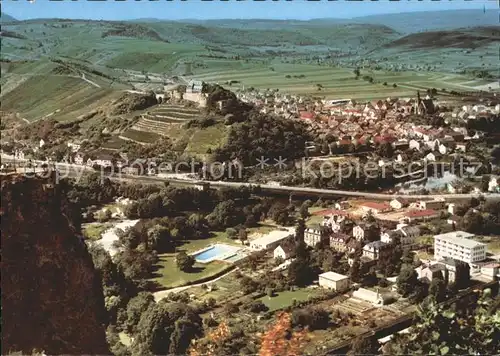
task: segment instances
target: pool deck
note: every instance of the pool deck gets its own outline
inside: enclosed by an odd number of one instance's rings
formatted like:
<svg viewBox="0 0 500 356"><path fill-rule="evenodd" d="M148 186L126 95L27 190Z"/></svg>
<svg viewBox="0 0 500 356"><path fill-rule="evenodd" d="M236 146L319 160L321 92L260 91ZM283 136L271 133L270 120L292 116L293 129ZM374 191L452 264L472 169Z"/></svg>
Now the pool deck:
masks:
<svg viewBox="0 0 500 356"><path fill-rule="evenodd" d="M219 243L215 243L217 244L212 244L204 248L194 252L189 255L195 257L197 263L209 263L215 261L220 261L229 263L233 263L244 258L249 255L244 251L244 246L235 246L227 244ZM197 259L196 256L216 247L218 245L230 250L214 256L207 259L201 260ZM233 258L239 256L241 257L236 259Z"/></svg>

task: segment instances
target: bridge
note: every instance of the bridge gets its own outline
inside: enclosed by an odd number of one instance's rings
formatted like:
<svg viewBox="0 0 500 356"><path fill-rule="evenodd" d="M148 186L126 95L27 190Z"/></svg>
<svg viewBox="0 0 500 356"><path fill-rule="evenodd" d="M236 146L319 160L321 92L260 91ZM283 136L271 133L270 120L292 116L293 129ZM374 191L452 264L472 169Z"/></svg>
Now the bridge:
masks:
<svg viewBox="0 0 500 356"><path fill-rule="evenodd" d="M487 199L500 199L500 193L484 193L480 194L476 193L460 194L422 194L418 195L400 194L374 193L359 191L354 191L316 188L293 186L287 186L268 184L255 184L244 182L212 181L203 181L195 179L180 179L173 177L146 176L128 175L122 173L108 174L101 172L106 177L114 181L135 182L145 184L163 184L167 182L174 184L186 186L197 186L201 182L208 183L211 188L219 188L226 187L237 188L245 186L250 187L258 186L263 193L281 194L289 197L291 193L295 196L341 198L339 197L364 198L374 200L391 200L397 198L403 198L410 201L426 199L436 199L459 200L468 199L481 196ZM59 178L80 178L85 174L92 172L98 172L89 167L79 165L60 163L50 164L59 171ZM13 158L2 158L3 163L13 162ZM32 163L41 164L45 162L37 161Z"/></svg>

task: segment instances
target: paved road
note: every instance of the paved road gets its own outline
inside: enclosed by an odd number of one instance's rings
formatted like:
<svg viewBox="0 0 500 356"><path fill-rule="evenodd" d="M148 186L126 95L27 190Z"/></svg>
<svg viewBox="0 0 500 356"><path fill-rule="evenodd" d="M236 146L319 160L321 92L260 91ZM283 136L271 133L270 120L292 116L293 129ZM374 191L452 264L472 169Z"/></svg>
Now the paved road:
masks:
<svg viewBox="0 0 500 356"><path fill-rule="evenodd" d="M305 187L289 186L281 186L269 184L263 184L259 187L264 191L287 194L298 195L310 195L340 197L344 197L363 198L379 200L390 200L396 198L405 198L409 200L430 199L444 198L448 200L467 199L482 196L486 199L500 199L500 193L485 193L479 194L475 193L463 194L440 194L418 195L396 194L373 193L354 191L323 189ZM196 180L179 179L151 176L117 175L108 178L115 180L122 181L133 181L142 183L157 184L162 184L166 182L178 183L186 185L194 185L200 182ZM85 166L57 163L56 166L60 172L60 177L70 177L72 178L81 176L85 172L92 169ZM210 187L232 187L237 188L243 186L256 186L253 184L242 182L210 181ZM12 158L8 158L2 155L2 162L12 162Z"/></svg>

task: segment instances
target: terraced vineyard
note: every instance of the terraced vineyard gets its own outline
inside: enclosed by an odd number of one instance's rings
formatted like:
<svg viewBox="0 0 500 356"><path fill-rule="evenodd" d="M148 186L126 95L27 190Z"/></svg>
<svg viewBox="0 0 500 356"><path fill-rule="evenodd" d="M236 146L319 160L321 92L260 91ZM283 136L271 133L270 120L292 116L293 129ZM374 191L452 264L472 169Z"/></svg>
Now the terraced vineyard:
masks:
<svg viewBox="0 0 500 356"><path fill-rule="evenodd" d="M179 126L190 120L195 119L200 117L201 113L199 110L192 108L188 108L177 105L160 105L149 111L141 117L141 119L133 126L133 130L145 132L153 132L160 135L166 136L170 136L172 126Z"/></svg>
<svg viewBox="0 0 500 356"><path fill-rule="evenodd" d="M133 129L129 129L120 136L121 139L126 140L130 140L138 143L145 144L150 144L159 139L160 139L161 136L153 132L148 132L140 131Z"/></svg>

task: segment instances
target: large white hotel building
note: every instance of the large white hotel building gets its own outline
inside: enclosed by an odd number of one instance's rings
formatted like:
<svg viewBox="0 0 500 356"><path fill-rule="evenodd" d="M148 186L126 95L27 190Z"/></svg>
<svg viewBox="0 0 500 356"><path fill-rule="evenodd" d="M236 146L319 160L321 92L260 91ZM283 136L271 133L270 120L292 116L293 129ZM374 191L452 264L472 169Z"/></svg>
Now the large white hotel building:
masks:
<svg viewBox="0 0 500 356"><path fill-rule="evenodd" d="M445 257L456 259L470 264L482 261L486 259L486 244L469 239L475 235L473 234L462 231L455 231L453 232L447 233L434 236L434 255L436 260L439 260Z"/></svg>

